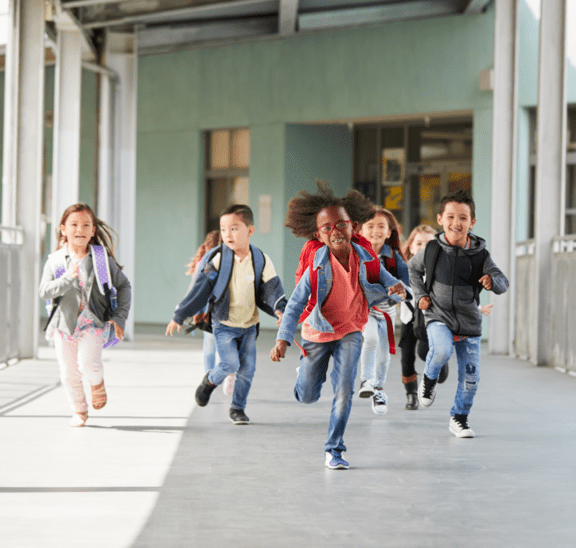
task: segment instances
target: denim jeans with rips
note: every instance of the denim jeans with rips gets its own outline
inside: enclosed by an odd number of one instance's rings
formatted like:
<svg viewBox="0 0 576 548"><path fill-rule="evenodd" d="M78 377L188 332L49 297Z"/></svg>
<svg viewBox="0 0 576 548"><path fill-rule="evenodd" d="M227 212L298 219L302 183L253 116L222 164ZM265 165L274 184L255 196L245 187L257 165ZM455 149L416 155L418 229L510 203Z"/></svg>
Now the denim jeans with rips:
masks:
<svg viewBox="0 0 576 548"><path fill-rule="evenodd" d="M460 341L454 342L452 333L446 325L440 322L432 322L427 327L427 331L429 346L424 373L431 379L437 379L442 367L449 359L455 348L458 367L458 385L453 406L450 413L452 417L457 414L469 415L480 378L480 337L467 337Z"/></svg>
<svg viewBox="0 0 576 548"><path fill-rule="evenodd" d="M209 373L208 380L216 385L220 385L228 375L236 374L236 379L231 407L238 410L245 410L247 399L251 386L256 367L256 347L257 325L246 328L238 328L230 327L220 323L213 323L213 330L217 350L220 360Z"/></svg>
<svg viewBox="0 0 576 548"><path fill-rule="evenodd" d="M322 343L316 343L304 340L302 346L307 353L305 357L301 355L301 364L294 390L296 399L303 403L313 403L319 400L323 383L326 382L329 359L333 356L333 366L331 378L334 395L331 412L328 431L328 438L324 445L324 451L347 451L343 439L352 404L353 391L362 342L362 334L358 332L352 332L338 340Z"/></svg>

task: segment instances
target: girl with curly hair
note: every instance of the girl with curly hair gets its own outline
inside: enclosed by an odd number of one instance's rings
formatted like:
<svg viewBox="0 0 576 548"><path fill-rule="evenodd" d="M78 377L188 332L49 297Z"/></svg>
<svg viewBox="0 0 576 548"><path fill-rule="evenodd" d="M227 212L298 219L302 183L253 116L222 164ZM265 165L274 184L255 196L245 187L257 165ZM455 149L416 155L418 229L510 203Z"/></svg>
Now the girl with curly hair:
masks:
<svg viewBox="0 0 576 548"><path fill-rule="evenodd" d="M297 325L305 308L302 331L302 356L294 391L296 399L304 404L318 401L327 373L330 356L334 359L331 377L334 396L328 430L328 438L324 445L325 466L331 469L348 469L349 463L341 456L346 449L343 438L352 403L353 388L362 345L362 331L367 321L370 307L391 297L397 301L406 297L404 285L378 264L378 283L368 282L366 262L372 262L374 258L356 233L358 226L371 218L375 213L369 201L357 191L350 191L342 198L337 198L326 182L317 180L318 192L314 194L303 191L289 201L285 224L295 235L312 239L305 247L317 240L321 243L310 256L310 267L303 269L302 275L287 305L278 333L275 347L271 351L271 359L276 362L285 357L287 347L293 343Z"/></svg>

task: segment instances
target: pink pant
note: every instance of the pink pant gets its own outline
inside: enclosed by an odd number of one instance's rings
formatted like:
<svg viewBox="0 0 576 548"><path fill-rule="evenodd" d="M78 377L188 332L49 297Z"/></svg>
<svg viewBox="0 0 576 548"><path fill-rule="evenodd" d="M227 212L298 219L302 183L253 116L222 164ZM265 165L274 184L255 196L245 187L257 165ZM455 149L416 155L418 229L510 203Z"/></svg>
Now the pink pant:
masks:
<svg viewBox="0 0 576 548"><path fill-rule="evenodd" d="M67 397L71 405L73 412L82 413L89 411L82 383L82 373L86 373L92 386L102 383L103 377L102 353L104 341L100 336L84 332L79 339L72 341L65 340L57 333L53 334L56 353L60 368L61 381L65 389Z"/></svg>

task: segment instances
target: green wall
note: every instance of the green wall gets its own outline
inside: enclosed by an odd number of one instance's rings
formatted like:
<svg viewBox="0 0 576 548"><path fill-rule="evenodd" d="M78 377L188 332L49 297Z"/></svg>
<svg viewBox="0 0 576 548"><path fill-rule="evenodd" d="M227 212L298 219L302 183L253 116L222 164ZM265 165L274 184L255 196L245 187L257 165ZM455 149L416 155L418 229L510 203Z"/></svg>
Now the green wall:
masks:
<svg viewBox="0 0 576 548"><path fill-rule="evenodd" d="M270 235L254 234L253 242L268 252L285 284L287 294L291 293L297 256L304 242L295 238L282 226L287 202L300 188L314 189L314 178L327 178L340 195L351 187L352 141L348 126L325 124L333 120L467 109L491 113L492 94L478 90L479 71L493 66L493 8L483 15L438 18L354 29L318 32L280 39L214 47L140 58L138 73L137 216L136 272L134 309L136 322L167 322L188 285L183 268L204 237L202 131L227 127L247 127L251 130L250 199L258 223L258 195L272 194L273 227ZM475 162L475 193L490 201L491 134L474 147L482 162ZM262 326L272 325L267 319Z"/></svg>

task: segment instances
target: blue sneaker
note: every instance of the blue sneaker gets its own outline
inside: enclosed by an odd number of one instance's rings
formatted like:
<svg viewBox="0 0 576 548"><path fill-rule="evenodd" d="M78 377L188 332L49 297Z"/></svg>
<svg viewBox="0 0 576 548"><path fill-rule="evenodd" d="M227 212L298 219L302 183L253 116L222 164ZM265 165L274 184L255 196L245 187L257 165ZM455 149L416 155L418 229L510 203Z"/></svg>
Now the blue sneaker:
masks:
<svg viewBox="0 0 576 548"><path fill-rule="evenodd" d="M342 458L341 452L334 450L329 451L331 452L326 452L325 466L331 469L349 469L349 463Z"/></svg>

